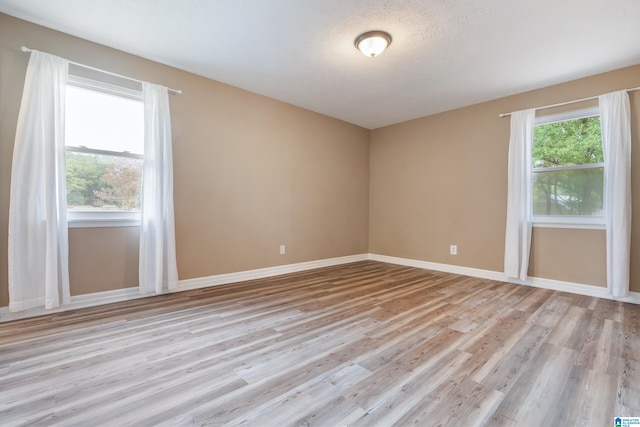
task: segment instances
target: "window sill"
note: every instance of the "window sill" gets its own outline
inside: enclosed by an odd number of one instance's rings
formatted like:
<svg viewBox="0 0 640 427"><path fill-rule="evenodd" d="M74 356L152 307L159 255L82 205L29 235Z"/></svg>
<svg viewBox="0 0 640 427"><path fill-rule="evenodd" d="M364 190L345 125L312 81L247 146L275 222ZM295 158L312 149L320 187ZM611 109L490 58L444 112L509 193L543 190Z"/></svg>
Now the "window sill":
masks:
<svg viewBox="0 0 640 427"><path fill-rule="evenodd" d="M99 212L91 211L68 211L68 228L90 228L113 227L140 227L140 212L115 212L103 211Z"/></svg>
<svg viewBox="0 0 640 427"><path fill-rule="evenodd" d="M606 226L602 217L549 217L545 218L539 217L534 217L532 221L532 226L538 228L554 228L577 229L586 229L605 230Z"/></svg>
<svg viewBox="0 0 640 427"><path fill-rule="evenodd" d="M95 220L68 220L68 228L91 228L114 227L140 227L140 220L105 220L97 219Z"/></svg>

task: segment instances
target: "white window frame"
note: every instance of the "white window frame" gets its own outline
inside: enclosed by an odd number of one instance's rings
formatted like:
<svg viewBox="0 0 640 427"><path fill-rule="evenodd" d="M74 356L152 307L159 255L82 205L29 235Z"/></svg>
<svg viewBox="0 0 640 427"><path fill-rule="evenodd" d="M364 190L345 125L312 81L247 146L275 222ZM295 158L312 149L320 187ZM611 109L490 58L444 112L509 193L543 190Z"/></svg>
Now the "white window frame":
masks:
<svg viewBox="0 0 640 427"><path fill-rule="evenodd" d="M130 212L123 211L67 210L67 219L69 228L123 227L140 227L141 215L140 211ZM133 99L142 102L143 98L142 91L128 88L78 76L69 73L67 85L73 86L107 94ZM95 154L142 159L144 159L144 155L134 154L126 151L122 152L92 149L82 146L78 147L70 146L65 144L65 151Z"/></svg>
<svg viewBox="0 0 640 427"><path fill-rule="evenodd" d="M535 215L531 214L532 222L532 226L540 228L561 228L584 229L605 229L605 216L593 216L559 215L561 216ZM597 116L601 114L598 106L574 110L555 114L537 117L534 123L535 126L560 122L564 121ZM529 188L533 189L533 176L534 172L588 169L605 167L605 163L597 163L596 164L554 167L532 168L532 172L528 178L530 182ZM531 201L531 210L533 207L533 194L529 194L529 198ZM533 163L532 152L531 154L531 160ZM603 199L607 196L604 192Z"/></svg>

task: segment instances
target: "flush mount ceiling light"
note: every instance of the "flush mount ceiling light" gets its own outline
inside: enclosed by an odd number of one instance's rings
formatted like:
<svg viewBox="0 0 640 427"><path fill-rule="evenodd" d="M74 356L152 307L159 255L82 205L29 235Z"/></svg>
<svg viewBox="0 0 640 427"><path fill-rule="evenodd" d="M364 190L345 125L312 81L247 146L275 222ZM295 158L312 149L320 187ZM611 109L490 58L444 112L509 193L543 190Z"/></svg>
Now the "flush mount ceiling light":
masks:
<svg viewBox="0 0 640 427"><path fill-rule="evenodd" d="M382 53L390 44L392 40L391 36L387 32L375 30L367 32L360 35L356 38L354 43L357 49L361 51L366 56L372 58Z"/></svg>

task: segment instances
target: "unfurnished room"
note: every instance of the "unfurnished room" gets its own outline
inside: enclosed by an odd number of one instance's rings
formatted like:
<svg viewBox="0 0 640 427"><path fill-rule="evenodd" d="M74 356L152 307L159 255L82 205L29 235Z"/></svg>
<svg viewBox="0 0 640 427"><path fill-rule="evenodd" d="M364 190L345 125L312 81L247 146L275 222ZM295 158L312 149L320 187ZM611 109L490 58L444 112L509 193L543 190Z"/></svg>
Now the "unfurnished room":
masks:
<svg viewBox="0 0 640 427"><path fill-rule="evenodd" d="M497 1L491 0L139 0L0 0L0 425L5 426L610 426L640 426L640 43L640 3L636 0Z"/></svg>

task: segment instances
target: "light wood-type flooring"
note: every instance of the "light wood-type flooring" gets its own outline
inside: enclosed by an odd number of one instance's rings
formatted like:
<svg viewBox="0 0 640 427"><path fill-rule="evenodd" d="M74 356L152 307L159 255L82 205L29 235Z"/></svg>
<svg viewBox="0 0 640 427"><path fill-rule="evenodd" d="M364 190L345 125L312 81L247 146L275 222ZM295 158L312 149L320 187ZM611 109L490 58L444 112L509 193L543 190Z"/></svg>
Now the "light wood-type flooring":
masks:
<svg viewBox="0 0 640 427"><path fill-rule="evenodd" d="M493 281L368 261L271 278L184 292L0 324L0 425L127 426L177 425L322 426L612 426L614 416L640 416L640 306Z"/></svg>

